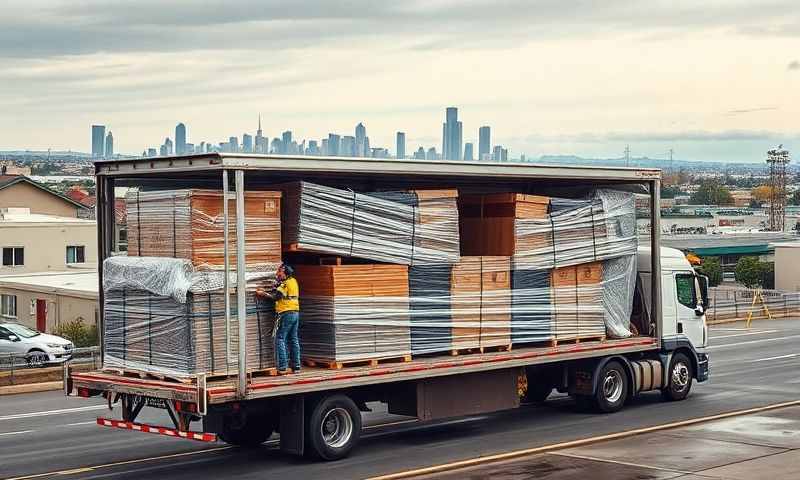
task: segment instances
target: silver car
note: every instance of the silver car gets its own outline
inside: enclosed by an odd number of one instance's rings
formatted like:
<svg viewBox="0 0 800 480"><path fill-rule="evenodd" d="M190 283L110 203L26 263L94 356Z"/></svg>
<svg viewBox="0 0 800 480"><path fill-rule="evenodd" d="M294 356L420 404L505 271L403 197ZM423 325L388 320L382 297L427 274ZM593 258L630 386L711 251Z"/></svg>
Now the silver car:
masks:
<svg viewBox="0 0 800 480"><path fill-rule="evenodd" d="M70 341L61 337L39 332L23 325L16 323L0 323L0 363L27 364L33 366L39 366L51 363L61 363L71 358L74 347Z"/></svg>

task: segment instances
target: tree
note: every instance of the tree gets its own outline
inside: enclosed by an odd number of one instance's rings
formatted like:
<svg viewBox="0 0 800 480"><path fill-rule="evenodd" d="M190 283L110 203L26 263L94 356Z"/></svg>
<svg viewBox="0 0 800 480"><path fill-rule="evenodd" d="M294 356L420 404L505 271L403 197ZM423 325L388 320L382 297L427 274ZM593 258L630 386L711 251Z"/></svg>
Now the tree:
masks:
<svg viewBox="0 0 800 480"><path fill-rule="evenodd" d="M681 194L681 190L677 187L673 186L666 186L662 184L661 189L661 198L667 199L671 199L676 197L676 196Z"/></svg>
<svg viewBox="0 0 800 480"><path fill-rule="evenodd" d="M752 189L751 194L753 199L761 202L765 202L770 200L772 191L772 187L767 185L762 185Z"/></svg>
<svg viewBox="0 0 800 480"><path fill-rule="evenodd" d="M734 202L729 190L717 181L715 180L706 180L700 184L700 186L697 191L691 196L690 203L697 205L732 205Z"/></svg>
<svg viewBox="0 0 800 480"><path fill-rule="evenodd" d="M748 288L765 288L770 289L774 288L774 262L760 262L757 257L741 257L737 263L735 269L736 280Z"/></svg>
<svg viewBox="0 0 800 480"><path fill-rule="evenodd" d="M701 265L695 268L700 274L708 277L709 281L709 286L718 286L722 281L722 268L719 259L716 257L701 257Z"/></svg>

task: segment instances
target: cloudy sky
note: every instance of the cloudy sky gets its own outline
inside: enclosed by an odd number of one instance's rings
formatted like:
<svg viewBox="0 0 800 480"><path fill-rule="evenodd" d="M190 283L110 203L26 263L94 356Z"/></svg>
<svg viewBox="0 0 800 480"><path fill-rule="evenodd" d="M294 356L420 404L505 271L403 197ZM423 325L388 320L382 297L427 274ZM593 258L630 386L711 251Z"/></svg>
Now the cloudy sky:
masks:
<svg viewBox="0 0 800 480"><path fill-rule="evenodd" d="M478 126L492 125L492 142L510 147L512 155L572 154L618 158L628 142L635 156L665 157L670 147L681 160L762 161L765 149L780 142L800 151L800 11L795 0L754 1L534 0L204 0L3 0L0 8L0 149L90 149L90 124L106 124L113 130L118 152L137 153L173 135L176 122L186 122L190 142L226 140L228 136L255 132L258 113L262 113L264 133L273 137L290 128L299 138L321 138L331 131L351 135L356 122L364 121L372 145L394 149L394 132L407 131L409 152L420 145L440 147L445 106L458 106L466 141L476 142Z"/></svg>

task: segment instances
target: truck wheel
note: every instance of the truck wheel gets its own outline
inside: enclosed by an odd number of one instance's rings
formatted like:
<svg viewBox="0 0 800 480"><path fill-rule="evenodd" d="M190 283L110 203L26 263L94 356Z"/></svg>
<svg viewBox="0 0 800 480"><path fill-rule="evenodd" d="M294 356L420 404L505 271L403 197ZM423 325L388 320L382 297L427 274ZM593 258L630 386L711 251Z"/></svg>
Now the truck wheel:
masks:
<svg viewBox="0 0 800 480"><path fill-rule="evenodd" d="M551 385L536 382L532 384L529 384L526 394L522 398L523 401L536 404L540 404L544 402L552 392L553 388Z"/></svg>
<svg viewBox="0 0 800 480"><path fill-rule="evenodd" d="M596 393L594 397L594 403L597 410L604 413L612 413L620 410L624 405L627 398L628 390L628 379L623 367L619 362L610 361L600 370Z"/></svg>
<svg viewBox="0 0 800 480"><path fill-rule="evenodd" d="M306 452L325 461L337 460L346 457L357 443L360 437L362 423L361 414L355 403L346 395L336 394L322 399L315 405L306 423Z"/></svg>
<svg viewBox="0 0 800 480"><path fill-rule="evenodd" d="M662 391L663 398L669 401L677 401L685 399L688 395L690 391L693 379L693 371L692 364L688 357L683 353L678 352L674 355L670 363L668 381L668 385Z"/></svg>
<svg viewBox="0 0 800 480"><path fill-rule="evenodd" d="M242 428L234 429L226 427L219 435L220 439L229 444L242 447L256 447L267 441L273 433L273 429L265 419L261 417L251 417L248 421Z"/></svg>

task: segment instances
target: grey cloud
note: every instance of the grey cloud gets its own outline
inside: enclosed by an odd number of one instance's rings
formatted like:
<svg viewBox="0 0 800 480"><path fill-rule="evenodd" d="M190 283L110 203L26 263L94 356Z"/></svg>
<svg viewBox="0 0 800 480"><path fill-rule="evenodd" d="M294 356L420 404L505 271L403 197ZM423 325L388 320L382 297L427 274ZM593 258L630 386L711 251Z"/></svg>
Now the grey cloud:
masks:
<svg viewBox="0 0 800 480"><path fill-rule="evenodd" d="M800 61L795 60L791 62L790 62L787 67L788 70L800 70Z"/></svg>
<svg viewBox="0 0 800 480"><path fill-rule="evenodd" d="M739 109L729 110L726 115L736 115L766 111L778 110L780 108L773 106L769 106L765 107L760 107L744 109Z"/></svg>

